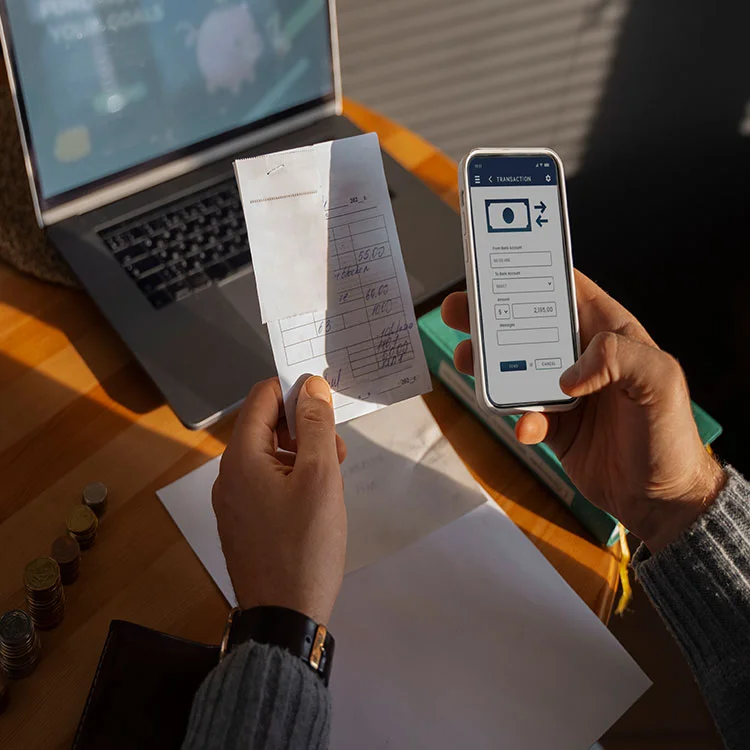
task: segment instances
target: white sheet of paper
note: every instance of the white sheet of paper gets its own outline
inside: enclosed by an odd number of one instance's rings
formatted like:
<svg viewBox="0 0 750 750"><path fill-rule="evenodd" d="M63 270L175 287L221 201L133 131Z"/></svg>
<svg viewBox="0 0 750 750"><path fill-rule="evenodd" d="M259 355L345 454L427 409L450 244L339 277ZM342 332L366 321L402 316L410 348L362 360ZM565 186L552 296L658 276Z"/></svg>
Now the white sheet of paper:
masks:
<svg viewBox="0 0 750 750"><path fill-rule="evenodd" d="M345 476L350 535L346 578L330 625L338 641L333 689L336 708L331 749L391 750L513 747L582 750L599 738L650 685L647 678L597 618L502 511L487 502L419 398L353 422L342 429L350 449ZM221 549L210 501L211 487L218 471L218 457L157 494L231 605L236 603Z"/></svg>
<svg viewBox="0 0 750 750"><path fill-rule="evenodd" d="M488 503L391 556L346 577L329 627L336 637L336 659L331 686L335 708L331 742L331 750L411 750L415 748L491 750L499 748L561 750L583 750L591 746L646 690L651 682L612 635L507 516L492 503Z"/></svg>
<svg viewBox="0 0 750 750"><path fill-rule="evenodd" d="M340 427L338 431L347 444L348 456L342 467L348 518L347 572L351 572L387 556L471 511L485 502L486 496L444 435L421 398L414 398L385 410L370 414Z"/></svg>
<svg viewBox="0 0 750 750"><path fill-rule="evenodd" d="M297 388L307 376L317 374L326 378L333 389L337 423L343 422L432 389L418 328L376 134L367 134L306 148L237 162L235 167L247 223L258 291L285 399L287 418L293 434ZM320 179L317 194L311 188L316 168Z"/></svg>
<svg viewBox="0 0 750 750"><path fill-rule="evenodd" d="M391 554L485 503L485 496L445 437L421 398L415 398L393 407L389 412L377 412L342 427L339 432L347 443L348 457L342 468L348 517L348 538L346 570L350 572ZM211 503L211 488L218 474L220 458L216 458L172 484L160 490L158 496L205 567L229 602L234 605L236 600L223 555Z"/></svg>

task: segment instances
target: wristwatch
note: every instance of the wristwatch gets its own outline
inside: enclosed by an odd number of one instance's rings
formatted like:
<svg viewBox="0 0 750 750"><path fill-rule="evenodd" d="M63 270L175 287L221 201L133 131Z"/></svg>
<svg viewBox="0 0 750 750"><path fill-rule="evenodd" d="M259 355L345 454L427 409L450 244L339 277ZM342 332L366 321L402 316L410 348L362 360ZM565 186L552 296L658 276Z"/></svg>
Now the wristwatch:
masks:
<svg viewBox="0 0 750 750"><path fill-rule="evenodd" d="M317 623L303 614L287 608L271 606L263 606L245 610L236 607L230 612L221 643L220 660L238 646L250 640L283 648L306 663L323 680L325 685L329 684L335 641L325 626Z"/></svg>

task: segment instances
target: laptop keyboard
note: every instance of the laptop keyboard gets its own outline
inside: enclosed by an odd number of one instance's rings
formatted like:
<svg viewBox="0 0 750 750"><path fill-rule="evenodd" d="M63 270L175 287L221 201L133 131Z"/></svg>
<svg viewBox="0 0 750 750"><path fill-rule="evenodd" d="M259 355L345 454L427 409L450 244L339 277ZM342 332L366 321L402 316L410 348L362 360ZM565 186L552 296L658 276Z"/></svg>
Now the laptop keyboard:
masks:
<svg viewBox="0 0 750 750"><path fill-rule="evenodd" d="M248 268L252 263L243 213L235 181L229 180L101 231L99 235L115 258L155 308L160 309L225 280Z"/></svg>

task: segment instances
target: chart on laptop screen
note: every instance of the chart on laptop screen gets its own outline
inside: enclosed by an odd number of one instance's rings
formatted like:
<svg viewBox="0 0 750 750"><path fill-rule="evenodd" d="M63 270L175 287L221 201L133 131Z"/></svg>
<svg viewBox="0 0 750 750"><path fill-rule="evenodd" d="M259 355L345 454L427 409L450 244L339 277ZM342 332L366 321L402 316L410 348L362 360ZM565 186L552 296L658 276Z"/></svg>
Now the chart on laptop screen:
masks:
<svg viewBox="0 0 750 750"><path fill-rule="evenodd" d="M14 0L4 5L43 199L55 196L330 94L333 87L328 0L56 0Z"/></svg>

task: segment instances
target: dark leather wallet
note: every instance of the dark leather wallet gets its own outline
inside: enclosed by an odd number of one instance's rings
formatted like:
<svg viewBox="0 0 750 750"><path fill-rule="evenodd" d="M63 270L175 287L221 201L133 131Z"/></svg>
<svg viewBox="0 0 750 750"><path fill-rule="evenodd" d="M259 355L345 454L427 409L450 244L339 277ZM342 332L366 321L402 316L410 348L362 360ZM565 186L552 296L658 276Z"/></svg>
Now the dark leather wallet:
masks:
<svg viewBox="0 0 750 750"><path fill-rule="evenodd" d="M124 621L112 621L103 651L75 737L72 750L124 750L179 749L184 738L194 695L207 675L218 663L219 647L184 640Z"/></svg>

